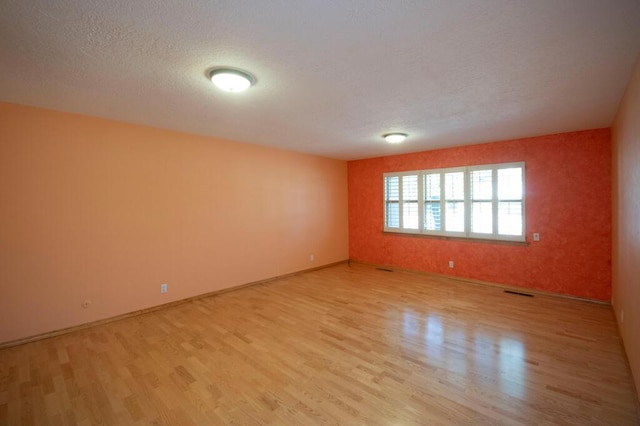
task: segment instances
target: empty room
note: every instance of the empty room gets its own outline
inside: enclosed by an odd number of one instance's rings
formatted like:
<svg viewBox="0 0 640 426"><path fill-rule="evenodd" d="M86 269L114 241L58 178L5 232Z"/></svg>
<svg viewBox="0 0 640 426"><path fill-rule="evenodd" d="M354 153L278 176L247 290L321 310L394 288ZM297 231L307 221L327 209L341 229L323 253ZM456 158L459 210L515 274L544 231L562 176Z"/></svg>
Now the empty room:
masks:
<svg viewBox="0 0 640 426"><path fill-rule="evenodd" d="M0 9L0 425L210 425L214 424L529 425L640 425L640 167L640 2L636 0L274 1L189 0L177 1L3 0Z"/></svg>

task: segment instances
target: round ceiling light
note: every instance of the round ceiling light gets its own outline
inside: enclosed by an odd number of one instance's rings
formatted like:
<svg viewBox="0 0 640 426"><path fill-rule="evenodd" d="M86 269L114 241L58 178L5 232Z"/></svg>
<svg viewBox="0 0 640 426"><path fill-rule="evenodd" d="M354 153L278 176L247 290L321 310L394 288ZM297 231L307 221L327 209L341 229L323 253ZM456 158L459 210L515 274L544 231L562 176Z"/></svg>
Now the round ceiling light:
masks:
<svg viewBox="0 0 640 426"><path fill-rule="evenodd" d="M383 135L383 137L387 142L392 143L400 143L404 141L408 135L405 133L388 133Z"/></svg>
<svg viewBox="0 0 640 426"><path fill-rule="evenodd" d="M230 92L241 92L247 90L250 86L254 84L254 77L244 71L228 68L217 68L209 71L209 76L214 85L215 85L222 90Z"/></svg>

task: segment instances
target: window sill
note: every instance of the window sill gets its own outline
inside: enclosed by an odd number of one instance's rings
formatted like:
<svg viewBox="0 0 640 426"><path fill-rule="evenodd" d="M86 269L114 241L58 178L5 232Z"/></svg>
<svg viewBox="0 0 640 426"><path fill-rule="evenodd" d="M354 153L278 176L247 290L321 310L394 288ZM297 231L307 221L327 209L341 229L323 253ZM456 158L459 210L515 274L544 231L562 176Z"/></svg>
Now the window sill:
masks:
<svg viewBox="0 0 640 426"><path fill-rule="evenodd" d="M514 241L504 240L484 239L474 238L458 237L424 234L420 234L401 232L396 232L382 231L383 235L408 237L417 238L421 238L441 240L448 240L472 243L489 244L502 245L519 246L530 246L530 241Z"/></svg>

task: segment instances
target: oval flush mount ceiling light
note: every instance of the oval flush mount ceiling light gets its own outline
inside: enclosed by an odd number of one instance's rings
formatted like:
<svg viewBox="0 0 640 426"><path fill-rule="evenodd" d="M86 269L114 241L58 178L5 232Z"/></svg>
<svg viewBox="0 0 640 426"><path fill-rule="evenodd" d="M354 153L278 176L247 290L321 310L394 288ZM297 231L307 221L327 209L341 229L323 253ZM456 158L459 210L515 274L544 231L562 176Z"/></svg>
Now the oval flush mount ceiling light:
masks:
<svg viewBox="0 0 640 426"><path fill-rule="evenodd" d="M392 143L400 143L404 141L408 135L405 133L388 133L383 135L383 137L387 142Z"/></svg>
<svg viewBox="0 0 640 426"><path fill-rule="evenodd" d="M215 85L222 90L230 92L241 92L247 90L255 81L254 77L249 73L235 69L229 68L215 68L208 72L209 77L213 83Z"/></svg>

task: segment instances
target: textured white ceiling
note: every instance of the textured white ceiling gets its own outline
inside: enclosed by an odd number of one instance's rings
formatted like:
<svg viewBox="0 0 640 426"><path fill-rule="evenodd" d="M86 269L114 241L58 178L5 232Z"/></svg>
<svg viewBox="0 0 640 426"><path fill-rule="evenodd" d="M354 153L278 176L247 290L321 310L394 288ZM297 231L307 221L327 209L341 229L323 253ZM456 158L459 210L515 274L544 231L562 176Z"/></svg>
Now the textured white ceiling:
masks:
<svg viewBox="0 0 640 426"><path fill-rule="evenodd" d="M341 0L1 0L0 5L0 100L37 106L346 159L352 159L561 132L610 126L640 51L640 1L636 0ZM258 78L257 85L240 95L217 91L204 74L209 67L227 65L248 70ZM392 131L404 131L411 135L402 145L386 145L380 134Z"/></svg>

